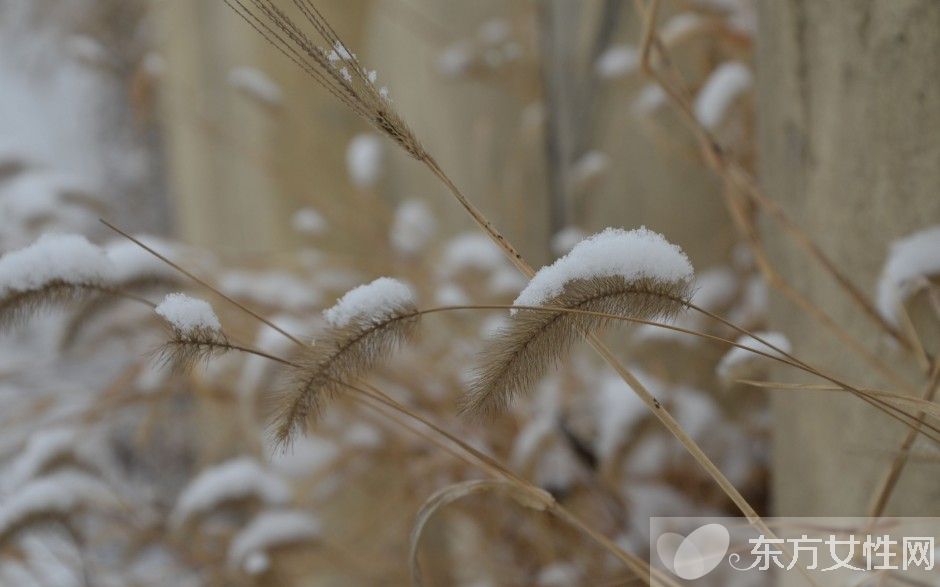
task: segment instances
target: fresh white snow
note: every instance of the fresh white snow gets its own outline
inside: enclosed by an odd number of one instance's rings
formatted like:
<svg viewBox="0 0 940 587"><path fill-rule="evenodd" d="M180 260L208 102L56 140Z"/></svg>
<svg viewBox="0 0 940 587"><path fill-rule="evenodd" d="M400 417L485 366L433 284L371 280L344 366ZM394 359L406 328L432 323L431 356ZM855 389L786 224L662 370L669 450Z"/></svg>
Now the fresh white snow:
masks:
<svg viewBox="0 0 940 587"><path fill-rule="evenodd" d="M328 224L324 217L316 210L311 207L304 207L295 212L291 220L292 227L298 233L310 236L319 236L325 233L328 228Z"/></svg>
<svg viewBox="0 0 940 587"><path fill-rule="evenodd" d="M253 67L238 67L231 70L228 77L229 84L234 88L249 97L269 107L279 107L283 101L283 91L267 74Z"/></svg>
<svg viewBox="0 0 940 587"><path fill-rule="evenodd" d="M242 568L251 574L264 570L267 566L258 564L259 560L251 561L256 555L267 555L268 550L284 545L315 540L321 535L321 525L318 519L305 512L293 510L275 510L262 512L237 534L230 544L228 554L229 564L234 568Z"/></svg>
<svg viewBox="0 0 940 587"><path fill-rule="evenodd" d="M553 237L551 242L552 250L555 254L561 256L568 253L579 243L589 236L584 230L574 226L569 226L556 233Z"/></svg>
<svg viewBox="0 0 940 587"><path fill-rule="evenodd" d="M701 124L709 129L716 129L724 119L729 108L741 94L750 89L753 83L753 76L750 70L743 62L726 62L716 68L712 73L696 97L694 108L696 117Z"/></svg>
<svg viewBox="0 0 940 587"><path fill-rule="evenodd" d="M23 249L9 253L0 258L0 296L15 292L27 291L41 288L52 283L61 282L79 285L102 285L108 282L113 272L113 267L102 249L92 244L82 236L49 234L43 236L35 243Z"/></svg>
<svg viewBox="0 0 940 587"><path fill-rule="evenodd" d="M161 303L155 308L155 312L169 322L174 328L184 335L194 334L198 331L204 331L221 332L221 325L217 316L209 303L197 298L193 298L181 293L172 293L167 295Z"/></svg>
<svg viewBox="0 0 940 587"><path fill-rule="evenodd" d="M195 515L207 513L224 502L250 497L255 497L266 504L279 505L286 503L292 494L289 486L279 477L263 468L257 460L249 457L239 457L203 471L184 489L177 501L171 516L171 523L175 526L179 526Z"/></svg>
<svg viewBox="0 0 940 587"><path fill-rule="evenodd" d="M97 505L111 505L115 503L114 495L103 482L87 474L70 471L62 471L29 482L23 485L15 492L0 502L0 534L3 534L30 517L49 514L67 515L84 506Z"/></svg>
<svg viewBox="0 0 940 587"><path fill-rule="evenodd" d="M629 281L645 278L676 284L691 281L694 276L694 271L688 258L680 247L669 242L660 234L642 227L631 231L609 228L584 240L574 247L570 253L540 270L516 299L513 305L526 306L540 306L561 293L567 283L575 280L619 276Z"/></svg>
<svg viewBox="0 0 940 587"><path fill-rule="evenodd" d="M636 71L639 65L639 55L637 50L629 46L624 45L612 47L602 53L595 64L595 70L598 76L604 79L614 79L628 75Z"/></svg>
<svg viewBox="0 0 940 587"><path fill-rule="evenodd" d="M926 278L940 274L940 226L934 226L898 240L892 244L877 285L877 306L883 317L893 325L898 325L901 306L916 290L919 278Z"/></svg>
<svg viewBox="0 0 940 587"><path fill-rule="evenodd" d="M757 362L769 360L765 357L738 347L732 347L722 358L716 367L716 372L720 378L726 381L730 381L739 373ZM769 343L787 353L791 352L791 344L784 334L777 332L760 332L755 334ZM747 347L766 353L773 356L782 357L780 353L769 346L748 335L743 335L736 342Z"/></svg>
<svg viewBox="0 0 940 587"><path fill-rule="evenodd" d="M373 133L363 133L354 137L348 145L346 157L347 167L350 178L355 186L361 189L373 188L377 183L383 171L384 152L381 137Z"/></svg>
<svg viewBox="0 0 940 587"><path fill-rule="evenodd" d="M338 300L334 306L324 311L323 316L331 326L338 328L344 327L354 320L364 319L379 322L385 319L402 308L415 305L415 295L410 286L398 280L386 277L382 277L368 284L362 285L351 290Z"/></svg>
<svg viewBox="0 0 940 587"><path fill-rule="evenodd" d="M392 226L390 237L393 247L400 253L406 255L415 255L421 252L436 234L437 224L435 217L426 203L417 199L409 199L404 201L397 207Z"/></svg>
<svg viewBox="0 0 940 587"><path fill-rule="evenodd" d="M478 232L466 232L458 235L451 239L446 245L440 265L444 276L454 276L462 271L471 269L485 272L489 272L497 269L505 263L504 253L485 235Z"/></svg>
<svg viewBox="0 0 940 587"><path fill-rule="evenodd" d="M179 273L171 266L130 240L121 238L108 243L104 248L105 254L113 266L112 278L118 283L126 282L134 279L147 277L166 278L170 279L179 277ZM177 247L173 244L156 237L145 235L136 235L137 239L166 257L171 258L175 255Z"/></svg>

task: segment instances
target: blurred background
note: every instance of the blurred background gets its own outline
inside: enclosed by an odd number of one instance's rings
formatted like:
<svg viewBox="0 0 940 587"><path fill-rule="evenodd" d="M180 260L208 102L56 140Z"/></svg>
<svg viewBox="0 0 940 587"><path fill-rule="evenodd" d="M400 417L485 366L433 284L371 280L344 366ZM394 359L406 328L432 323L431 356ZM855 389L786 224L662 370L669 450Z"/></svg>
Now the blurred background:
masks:
<svg viewBox="0 0 940 587"><path fill-rule="evenodd" d="M405 279L418 290L421 305L509 303L524 285L432 174L351 112L272 47L221 0L0 0L0 251L21 249L46 232L74 232L110 248L122 241L97 218L150 238L158 250L291 330L312 336L323 325L318 313L349 288L384 275ZM103 481L118 505L50 498L70 523L28 531L0 522L1 585L409 585L409 536L418 508L436 489L481 475L381 417L341 400L288 455L273 455L263 436L262 396L277 378L257 357L220 357L190 375L155 366L148 354L166 335L152 315L126 301L42 314L0 336L0 385L5 497L48 475L77 471ZM536 267L551 262L584 237L608 227L649 227L685 249L697 271L697 302L747 328L783 330L797 350L843 374L868 368L810 314L781 296L761 277L741 226L757 229L781 275L827 311L842 328L906 374L918 369L857 314L842 292L751 205L737 210L749 219L736 227L727 203L741 197L711 166L681 113L640 68L644 2L625 0L327 0L316 4L364 65L376 69L400 113L447 173ZM656 20L660 41L692 94L695 118L714 135L724 156L748 172L866 292L873 293L891 241L940 221L940 85L940 4L931 0L663 0ZM646 557L649 516L737 512L643 407L621 396L627 388L588 351L579 348L535 394L487 428L463 422L455 414L468 366L501 313L435 317L419 342L376 376L396 398L424 411L552 493L632 552ZM645 379L761 514L852 515L864 513L906 430L848 395L762 390L729 381L718 367L727 348L640 328L607 333L612 345ZM420 553L429 585L628 585L632 575L573 529L498 496L472 496L429 524ZM907 467L887 509L912 516L940 512L933 454ZM238 335L274 352L284 342L202 290ZM148 290L150 299L195 285L164 269L164 291ZM762 364L744 378L793 379ZM933 319L929 301L919 300L911 316ZM686 325L735 338L718 324ZM228 496L226 484L248 489Z"/></svg>

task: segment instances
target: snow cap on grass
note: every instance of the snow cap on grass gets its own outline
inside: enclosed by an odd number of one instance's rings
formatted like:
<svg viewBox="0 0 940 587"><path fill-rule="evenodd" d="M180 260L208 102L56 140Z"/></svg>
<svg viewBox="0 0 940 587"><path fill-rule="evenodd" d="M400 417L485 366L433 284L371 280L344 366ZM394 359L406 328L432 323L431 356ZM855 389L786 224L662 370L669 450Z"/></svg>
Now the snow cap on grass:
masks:
<svg viewBox="0 0 940 587"><path fill-rule="evenodd" d="M224 503L249 498L255 498L266 504L277 505L284 504L290 499L291 491L287 484L279 477L264 469L255 459L247 457L239 457L203 471L184 489L177 501L171 516L171 524L178 527L194 516L207 513Z"/></svg>
<svg viewBox="0 0 940 587"><path fill-rule="evenodd" d="M20 486L40 473L51 463L72 455L78 446L76 430L68 428L54 428L38 431L31 436L24 450L5 468L0 476L0 487L5 491L10 491Z"/></svg>
<svg viewBox="0 0 940 587"><path fill-rule="evenodd" d="M641 90L631 104L630 109L634 117L642 119L652 114L666 104L668 97L664 90L657 84L648 84Z"/></svg>
<svg viewBox="0 0 940 587"><path fill-rule="evenodd" d="M696 117L701 124L709 129L716 129L724 119L730 106L734 103L737 97L749 89L753 83L753 76L749 68L741 62L726 62L716 68L712 73L696 97L694 108Z"/></svg>
<svg viewBox="0 0 940 587"><path fill-rule="evenodd" d="M328 223L318 211L311 207L304 207L295 212L291 221L293 229L299 233L311 236L319 236L326 232L328 227Z"/></svg>
<svg viewBox="0 0 940 587"><path fill-rule="evenodd" d="M105 484L91 475L70 471L63 471L30 481L0 503L0 536L4 536L15 530L31 518L46 518L51 515L60 516L67 516L86 506L108 506L116 503L115 497Z"/></svg>
<svg viewBox="0 0 940 587"><path fill-rule="evenodd" d="M574 226L568 226L557 232L552 238L551 243L552 251L557 255L561 256L568 253L579 243L589 236L582 228Z"/></svg>
<svg viewBox="0 0 940 587"><path fill-rule="evenodd" d="M161 303L155 308L155 312L166 320L176 330L185 336L207 331L215 333L221 332L221 325L217 316L209 303L201 299L193 298L181 293L172 293L167 295Z"/></svg>
<svg viewBox="0 0 940 587"><path fill-rule="evenodd" d="M505 261L504 253L494 244L490 238L478 232L469 232L458 235L450 240L445 249L442 261L442 273L446 276L453 276L464 270L472 269L485 272L489 272L497 269L503 265Z"/></svg>
<svg viewBox="0 0 940 587"><path fill-rule="evenodd" d="M351 290L338 300L334 306L324 311L323 316L329 324L336 328L345 327L355 320L365 319L380 322L405 308L414 306L416 302L414 293L411 287L400 281L392 278L382 277L368 284L362 285Z"/></svg>
<svg viewBox="0 0 940 587"><path fill-rule="evenodd" d="M877 307L882 316L893 325L899 325L899 307L916 291L918 278L927 278L940 274L940 226L934 226L898 240L893 243L879 279L877 289Z"/></svg>
<svg viewBox="0 0 940 587"><path fill-rule="evenodd" d="M682 41L708 22L705 18L694 12L682 12L670 18L663 26L659 33L662 41L668 46Z"/></svg>
<svg viewBox="0 0 940 587"><path fill-rule="evenodd" d="M616 452L629 437L634 427L648 412L644 403L615 373L605 372L598 387L598 393L594 401L595 417L598 428L596 447L600 457L606 461L610 461L616 456ZM636 372L642 383L655 391L662 389L663 385L640 372Z"/></svg>
<svg viewBox="0 0 940 587"><path fill-rule="evenodd" d="M642 227L631 231L609 228L580 242L565 256L539 271L515 300L514 305L525 306L539 306L561 294L566 284L574 280L607 277L621 277L629 281L646 278L668 283L690 282L694 276L692 265L680 247L669 242L660 234Z"/></svg>
<svg viewBox="0 0 940 587"><path fill-rule="evenodd" d="M241 568L250 574L255 574L265 571L268 565L268 551L277 547L318 539L321 533L321 524L314 516L301 511L265 511L256 517L232 540L228 553L229 564L233 568Z"/></svg>
<svg viewBox="0 0 940 587"><path fill-rule="evenodd" d="M263 72L255 68L249 67L238 67L231 70L228 77L228 81L231 86L248 97L268 107L279 107L283 101L283 91L273 80Z"/></svg>
<svg viewBox="0 0 940 587"><path fill-rule="evenodd" d="M437 227L436 219L426 203L417 199L410 199L401 203L396 210L390 237L393 247L400 253L406 255L414 255L420 253L436 233Z"/></svg>
<svg viewBox="0 0 940 587"><path fill-rule="evenodd" d="M639 65L639 55L636 49L629 46L624 45L612 47L602 53L595 64L595 70L598 76L604 79L614 79L628 75L636 71Z"/></svg>
<svg viewBox="0 0 940 587"><path fill-rule="evenodd" d="M738 347L734 347L726 353L716 367L716 372L722 380L728 382L745 375L753 368L768 360L766 357ZM754 334L788 354L791 350L791 346L786 336L778 332L761 332ZM748 335L738 338L737 343L782 359L783 355L769 346Z"/></svg>
<svg viewBox="0 0 940 587"><path fill-rule="evenodd" d="M113 277L116 282L121 283L141 278L178 279L179 275L175 269L135 243L123 238L121 238L105 245L104 250L108 259L113 265ZM171 258L176 254L176 246L159 238L146 235L139 235L134 237L166 257Z"/></svg>
<svg viewBox="0 0 940 587"><path fill-rule="evenodd" d="M21 292L39 289L54 283L65 283L75 285L102 285L108 283L112 277L113 267L102 249L92 244L82 236L74 235L44 235L35 243L25 248L7 254L0 258L0 297L13 292Z"/></svg>
<svg viewBox="0 0 940 587"><path fill-rule="evenodd" d="M383 147L380 136L373 133L363 133L354 137L349 144L346 157L347 167L350 178L355 186L363 189L374 187L383 172Z"/></svg>
<svg viewBox="0 0 940 587"><path fill-rule="evenodd" d="M582 190L588 188L602 178L610 166L610 157L604 152L597 150L591 150L582 155L572 166L570 174L570 185L573 190Z"/></svg>

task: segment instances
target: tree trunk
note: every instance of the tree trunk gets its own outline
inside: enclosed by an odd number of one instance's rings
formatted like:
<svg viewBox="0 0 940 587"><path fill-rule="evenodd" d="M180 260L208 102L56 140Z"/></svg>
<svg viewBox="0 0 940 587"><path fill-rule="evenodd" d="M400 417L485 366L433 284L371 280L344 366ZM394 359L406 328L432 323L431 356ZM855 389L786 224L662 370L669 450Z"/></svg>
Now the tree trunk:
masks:
<svg viewBox="0 0 940 587"><path fill-rule="evenodd" d="M867 293L872 294L891 241L940 221L940 144L936 133L940 120L940 5L935 0L765 0L760 3L760 44L758 54L761 178L768 195L781 204L847 275ZM900 424L847 394L780 392L775 397L775 506L777 515L863 515L866 511L906 431ZM900 352L893 349L850 300L769 222L766 235L781 273L839 323L921 387L924 378ZM797 353L859 385L878 387L886 384L814 320L778 297L772 311L775 327L787 333ZM901 515L937 515L940 511L940 491L934 465L913 460L907 464L886 512Z"/></svg>

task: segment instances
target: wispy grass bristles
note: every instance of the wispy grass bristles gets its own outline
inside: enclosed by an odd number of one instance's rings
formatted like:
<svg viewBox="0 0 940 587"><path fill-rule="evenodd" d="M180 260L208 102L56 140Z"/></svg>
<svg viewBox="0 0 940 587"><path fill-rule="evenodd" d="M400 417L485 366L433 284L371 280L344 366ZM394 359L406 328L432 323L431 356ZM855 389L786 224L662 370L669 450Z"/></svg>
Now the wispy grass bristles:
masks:
<svg viewBox="0 0 940 587"><path fill-rule="evenodd" d="M35 313L48 308L62 306L86 299L101 294L118 295L116 291L99 284L91 284L71 283L59 280L55 280L32 289L16 291L10 291L0 298L0 326L5 327L20 325Z"/></svg>
<svg viewBox="0 0 940 587"><path fill-rule="evenodd" d="M558 361L577 340L603 326L610 319L596 315L519 309L481 352L480 362L461 407L463 413L484 416L504 410L515 396L532 388L548 369ZM568 282L561 293L546 302L545 306L587 311L650 320L671 318L684 308L691 295L690 281L668 281L647 277L629 281L621 276L607 276L590 279L579 279Z"/></svg>
<svg viewBox="0 0 940 587"><path fill-rule="evenodd" d="M233 349L223 331L218 318L208 302L179 293L169 294L153 311L169 323L172 333L171 339L160 348L159 354L164 363L180 368L190 368L200 363L204 363L213 357Z"/></svg>
<svg viewBox="0 0 940 587"><path fill-rule="evenodd" d="M184 331L174 328L170 339L157 349L156 354L159 362L182 371L189 370L201 364L205 364L211 359L234 349L225 334L219 331L206 328L199 328L188 331Z"/></svg>
<svg viewBox="0 0 940 587"><path fill-rule="evenodd" d="M325 400L358 377L373 369L398 348L412 339L419 321L418 309L411 303L400 303L383 311L383 318L378 321L368 316L358 316L344 326L331 328L317 338L316 344L304 347L292 360L285 374L285 381L280 390L270 395L268 401L272 424L271 433L275 444L282 447L290 444L295 435L301 432L308 419L318 413Z"/></svg>
<svg viewBox="0 0 940 587"><path fill-rule="evenodd" d="M392 107L387 88L377 85L377 73L364 67L310 0L289 0L295 9L311 27L308 34L273 0L223 0L271 44L300 67L311 77L338 99L381 132L396 142L416 159L423 160L428 156L411 130Z"/></svg>

